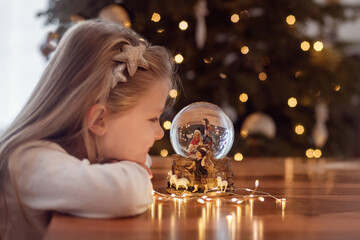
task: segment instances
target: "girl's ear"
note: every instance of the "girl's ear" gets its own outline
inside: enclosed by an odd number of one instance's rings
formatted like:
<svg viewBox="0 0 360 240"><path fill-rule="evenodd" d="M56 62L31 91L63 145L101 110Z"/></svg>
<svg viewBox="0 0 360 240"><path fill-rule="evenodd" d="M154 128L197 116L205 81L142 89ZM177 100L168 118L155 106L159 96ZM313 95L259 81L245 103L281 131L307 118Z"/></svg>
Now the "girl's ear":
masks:
<svg viewBox="0 0 360 240"><path fill-rule="evenodd" d="M90 109L88 113L87 120L87 125L89 130L97 136L103 136L106 132L106 130L104 118L106 112L106 108L104 105L100 104L94 104Z"/></svg>

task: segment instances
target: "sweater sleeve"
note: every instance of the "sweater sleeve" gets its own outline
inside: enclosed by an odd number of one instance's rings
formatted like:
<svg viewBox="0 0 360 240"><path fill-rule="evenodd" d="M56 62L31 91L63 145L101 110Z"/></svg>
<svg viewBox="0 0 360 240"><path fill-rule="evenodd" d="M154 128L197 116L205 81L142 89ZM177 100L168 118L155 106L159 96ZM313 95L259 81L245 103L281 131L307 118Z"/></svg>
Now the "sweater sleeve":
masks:
<svg viewBox="0 0 360 240"><path fill-rule="evenodd" d="M56 149L43 146L37 146L20 151L9 161L12 161L10 171L11 176L16 182L20 199L23 205L32 209L45 210L52 210L84 217L103 218L132 216L144 212L153 201L152 192L152 185L147 172L140 166L136 163L128 161L122 161L117 163L105 164L91 164L85 159L81 161L69 155L62 149Z"/></svg>

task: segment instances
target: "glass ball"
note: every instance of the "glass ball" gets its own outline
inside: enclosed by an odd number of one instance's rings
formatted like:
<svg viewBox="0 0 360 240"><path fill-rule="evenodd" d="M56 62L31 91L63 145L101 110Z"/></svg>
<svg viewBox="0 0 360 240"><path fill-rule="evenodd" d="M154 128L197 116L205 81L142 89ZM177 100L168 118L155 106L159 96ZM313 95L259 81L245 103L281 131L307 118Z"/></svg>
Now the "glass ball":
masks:
<svg viewBox="0 0 360 240"><path fill-rule="evenodd" d="M231 149L234 139L234 129L232 121L230 119L221 108L214 104L206 102L195 102L182 109L174 118L170 130L170 138L173 149L176 153L185 157L196 157L196 149L205 147L207 150L211 150L215 158L217 159L225 157Z"/></svg>

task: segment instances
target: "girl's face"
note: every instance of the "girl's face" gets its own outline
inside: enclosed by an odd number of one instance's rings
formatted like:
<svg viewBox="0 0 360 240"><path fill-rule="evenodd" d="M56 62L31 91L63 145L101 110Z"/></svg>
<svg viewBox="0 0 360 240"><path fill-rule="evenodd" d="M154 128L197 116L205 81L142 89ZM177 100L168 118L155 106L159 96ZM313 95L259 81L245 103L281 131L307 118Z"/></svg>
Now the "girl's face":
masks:
<svg viewBox="0 0 360 240"><path fill-rule="evenodd" d="M164 81L159 81L150 88L148 92L137 105L123 113L115 113L105 116L104 121L106 132L100 139L100 149L104 158L113 158L119 160L127 160L144 163L149 150L153 145L155 141L160 139L164 136L164 132L160 125L159 119L164 107L168 95L169 89L168 84Z"/></svg>

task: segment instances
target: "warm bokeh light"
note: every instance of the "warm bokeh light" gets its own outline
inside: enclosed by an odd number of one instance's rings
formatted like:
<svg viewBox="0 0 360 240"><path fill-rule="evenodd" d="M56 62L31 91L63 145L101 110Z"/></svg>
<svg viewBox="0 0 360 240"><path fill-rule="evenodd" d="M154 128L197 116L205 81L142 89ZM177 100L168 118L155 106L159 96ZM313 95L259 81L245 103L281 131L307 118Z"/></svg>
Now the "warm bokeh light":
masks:
<svg viewBox="0 0 360 240"><path fill-rule="evenodd" d="M241 130L240 134L244 139L247 138L247 137L249 133L247 130Z"/></svg>
<svg viewBox="0 0 360 240"><path fill-rule="evenodd" d="M306 157L311 158L314 156L314 149L310 148L308 150L307 149L305 153Z"/></svg>
<svg viewBox="0 0 360 240"><path fill-rule="evenodd" d="M295 129L296 134L301 135L304 133L305 129L302 125L300 125L300 124L296 126Z"/></svg>
<svg viewBox="0 0 360 240"><path fill-rule="evenodd" d="M151 21L155 22L159 22L161 18L160 14L159 14L155 12L154 12L152 16Z"/></svg>
<svg viewBox="0 0 360 240"><path fill-rule="evenodd" d="M213 57L207 57L209 58L204 58L203 60L204 62L209 64L210 63L213 61Z"/></svg>
<svg viewBox="0 0 360 240"><path fill-rule="evenodd" d="M237 161L242 161L243 159L243 155L240 153L236 153L234 156L234 160Z"/></svg>
<svg viewBox="0 0 360 240"><path fill-rule="evenodd" d="M309 42L307 41L303 41L300 46L302 47L300 48L304 51L308 51L310 48L311 47Z"/></svg>
<svg viewBox="0 0 360 240"><path fill-rule="evenodd" d="M162 33L166 30L164 29L159 29L158 28L157 33Z"/></svg>
<svg viewBox="0 0 360 240"><path fill-rule="evenodd" d="M297 99L293 97L292 97L288 99L288 105L293 108L294 107L297 105Z"/></svg>
<svg viewBox="0 0 360 240"><path fill-rule="evenodd" d="M313 48L314 46L315 51L322 51L324 46L323 47L323 43L320 41L318 41L314 43Z"/></svg>
<svg viewBox="0 0 360 240"><path fill-rule="evenodd" d="M169 92L169 96L172 98L176 98L178 94L177 90L175 89L171 89Z"/></svg>
<svg viewBox="0 0 360 240"><path fill-rule="evenodd" d="M162 149L160 152L160 155L163 157L167 157L168 155L168 151L166 149Z"/></svg>
<svg viewBox="0 0 360 240"><path fill-rule="evenodd" d="M338 84L334 86L334 91L339 91L341 88L342 87Z"/></svg>
<svg viewBox="0 0 360 240"><path fill-rule="evenodd" d="M223 73L221 73L219 74L220 78L225 79L227 78L227 75Z"/></svg>
<svg viewBox="0 0 360 240"><path fill-rule="evenodd" d="M179 64L183 62L184 58L181 54L177 54L174 58L175 62Z"/></svg>
<svg viewBox="0 0 360 240"><path fill-rule="evenodd" d="M185 30L188 28L188 23L185 21L181 21L179 24L179 28L184 31Z"/></svg>
<svg viewBox="0 0 360 240"><path fill-rule="evenodd" d="M305 154L307 154L305 155L309 158L312 158L313 156L314 150L310 148L311 149L307 149Z"/></svg>
<svg viewBox="0 0 360 240"><path fill-rule="evenodd" d="M261 74L260 72L258 76L259 80L264 81L267 79L267 74L265 72L261 72Z"/></svg>
<svg viewBox="0 0 360 240"><path fill-rule="evenodd" d="M322 151L319 149L313 149L309 148L311 149L306 150L306 156L309 158L320 158L322 155Z"/></svg>
<svg viewBox="0 0 360 240"><path fill-rule="evenodd" d="M313 157L316 158L320 158L322 155L322 151L319 149L315 149L313 153Z"/></svg>
<svg viewBox="0 0 360 240"><path fill-rule="evenodd" d="M238 14L233 14L230 19L232 21L230 22L237 23L239 21L240 17Z"/></svg>
<svg viewBox="0 0 360 240"><path fill-rule="evenodd" d="M169 130L171 127L171 122L169 121L165 121L163 124L164 129Z"/></svg>
<svg viewBox="0 0 360 240"><path fill-rule="evenodd" d="M241 53L245 55L249 53L249 48L247 46L243 46L241 49Z"/></svg>
<svg viewBox="0 0 360 240"><path fill-rule="evenodd" d="M240 93L239 100L242 102L246 102L248 99L248 95L246 93L242 93L241 95Z"/></svg>
<svg viewBox="0 0 360 240"><path fill-rule="evenodd" d="M295 16L293 15L289 15L288 17L287 15L286 22L290 25L291 25L295 24L296 20Z"/></svg>
<svg viewBox="0 0 360 240"><path fill-rule="evenodd" d="M301 71L297 71L295 74L295 78L301 78L303 76L303 72Z"/></svg>

